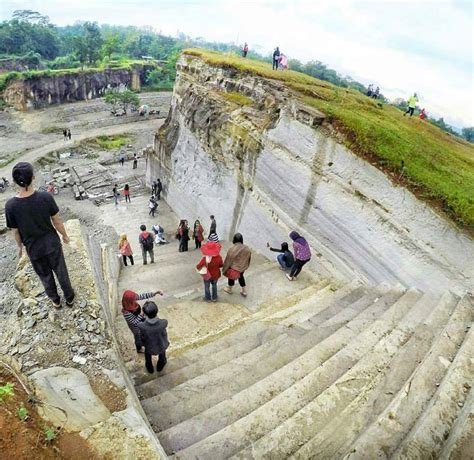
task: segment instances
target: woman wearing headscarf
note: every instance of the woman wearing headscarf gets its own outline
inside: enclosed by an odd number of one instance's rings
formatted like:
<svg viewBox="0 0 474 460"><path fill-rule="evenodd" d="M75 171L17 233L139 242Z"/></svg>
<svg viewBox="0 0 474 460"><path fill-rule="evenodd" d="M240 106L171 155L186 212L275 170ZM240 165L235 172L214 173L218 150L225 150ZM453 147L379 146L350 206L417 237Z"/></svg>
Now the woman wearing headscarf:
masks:
<svg viewBox="0 0 474 460"><path fill-rule="evenodd" d="M206 243L200 248L203 255L201 261L197 264L196 268L203 278L205 294L205 300L208 302L217 302L217 283L221 275L221 268L223 265L223 261L220 255L221 245L213 241ZM212 295L211 292L211 287L212 289Z"/></svg>
<svg viewBox="0 0 474 460"><path fill-rule="evenodd" d="M127 257L128 257L132 266L134 265L133 252L131 248L131 246L127 238L127 235L123 233L123 234L120 235L118 246L121 256L122 255L124 266L127 266Z"/></svg>
<svg viewBox="0 0 474 460"><path fill-rule="evenodd" d="M241 287L241 296L246 297L247 295L244 274L250 265L251 257L251 252L247 245L243 245L243 237L241 233L236 233L233 238L233 246L228 251L224 263L223 270L224 276L228 277L228 285L223 290L229 294L232 294L232 290L236 280L238 280Z"/></svg>
<svg viewBox="0 0 474 460"><path fill-rule="evenodd" d="M194 224L193 233L193 238L195 242L195 245L196 249L202 248L201 247L202 242L204 239L204 235L203 237L204 230L199 220L196 220Z"/></svg>
<svg viewBox="0 0 474 460"><path fill-rule="evenodd" d="M311 253L309 245L305 238L303 238L297 231L292 231L289 235L293 242L294 254L294 262L291 268L291 272L285 276L291 281L295 280L301 271L303 266L311 259Z"/></svg>
<svg viewBox="0 0 474 460"><path fill-rule="evenodd" d="M125 320L134 337L137 352L141 353L143 345L138 324L145 320L142 314L140 306L137 301L151 298L157 295L163 295L163 292L159 290L158 291L141 294L137 294L135 291L127 290L123 292L122 303L122 313Z"/></svg>

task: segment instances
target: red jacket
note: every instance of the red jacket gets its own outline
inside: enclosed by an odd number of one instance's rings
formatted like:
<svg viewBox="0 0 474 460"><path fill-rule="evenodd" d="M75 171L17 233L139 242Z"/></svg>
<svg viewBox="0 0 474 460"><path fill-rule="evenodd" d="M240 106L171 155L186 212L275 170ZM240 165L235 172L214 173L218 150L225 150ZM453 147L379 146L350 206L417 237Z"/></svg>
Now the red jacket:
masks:
<svg viewBox="0 0 474 460"><path fill-rule="evenodd" d="M223 265L223 261L222 257L219 255L217 256L213 256L209 264L207 264L208 271L211 275L211 279L217 281L221 276L221 270L220 270ZM201 260L196 267L198 271L199 270L206 265L206 257L204 256Z"/></svg>

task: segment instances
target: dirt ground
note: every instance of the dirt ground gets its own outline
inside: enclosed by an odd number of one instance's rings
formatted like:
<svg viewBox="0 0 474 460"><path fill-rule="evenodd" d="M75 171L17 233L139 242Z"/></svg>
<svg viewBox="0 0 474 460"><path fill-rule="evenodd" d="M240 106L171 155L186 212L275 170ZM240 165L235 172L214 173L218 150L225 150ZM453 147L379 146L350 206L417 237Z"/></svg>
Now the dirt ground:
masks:
<svg viewBox="0 0 474 460"><path fill-rule="evenodd" d="M33 458L38 459L67 459L88 460L102 458L89 448L86 441L77 434L64 432L60 427L55 427L44 422L38 414L34 399L25 390L14 376L0 366L0 387L9 383L13 384L13 394L4 396L1 403L0 418L0 450L2 458L20 460ZM51 439L47 440L48 434Z"/></svg>

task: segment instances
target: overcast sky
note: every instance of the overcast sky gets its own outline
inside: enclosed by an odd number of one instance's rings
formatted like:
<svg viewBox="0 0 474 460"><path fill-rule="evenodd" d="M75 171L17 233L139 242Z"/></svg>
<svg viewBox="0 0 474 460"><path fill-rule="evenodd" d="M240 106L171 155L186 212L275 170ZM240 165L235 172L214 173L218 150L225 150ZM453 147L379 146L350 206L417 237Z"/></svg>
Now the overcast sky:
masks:
<svg viewBox="0 0 474 460"><path fill-rule="evenodd" d="M217 0L60 0L23 1L0 0L0 19L8 19L15 9L33 9L49 16L53 23L60 25L70 24L78 20L88 20L103 23L127 25L147 25L166 34L174 35L179 31L194 38L201 37L210 40L241 43L245 41L258 52L269 53L277 44L286 55L305 61L313 59L322 61L343 75L348 75L366 84L373 83L380 86L383 93L390 98L407 97L415 91L419 94L421 106L434 116L444 116L445 120L458 127L474 126L474 62L473 1L375 1L371 2L298 0L272 1L261 0L247 1Z"/></svg>

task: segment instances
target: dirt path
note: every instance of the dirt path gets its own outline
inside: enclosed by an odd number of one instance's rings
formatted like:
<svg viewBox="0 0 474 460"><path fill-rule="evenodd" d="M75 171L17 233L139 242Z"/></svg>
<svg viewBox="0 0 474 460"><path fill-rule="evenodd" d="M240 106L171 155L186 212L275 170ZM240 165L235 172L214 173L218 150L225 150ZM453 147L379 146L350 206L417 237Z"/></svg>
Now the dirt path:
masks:
<svg viewBox="0 0 474 460"><path fill-rule="evenodd" d="M72 143L66 143L62 140L56 141L35 149L30 150L19 156L11 163L4 167L0 168L0 176L10 177L12 165L17 162L24 161L33 163L38 159L65 146L74 146L79 142L86 139L94 138L101 135L109 135L120 134L125 132L130 133L138 132L143 130L156 131L162 124L164 120L162 118L138 122L117 125L89 130L85 133L74 136Z"/></svg>

